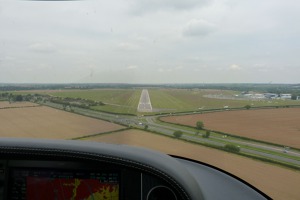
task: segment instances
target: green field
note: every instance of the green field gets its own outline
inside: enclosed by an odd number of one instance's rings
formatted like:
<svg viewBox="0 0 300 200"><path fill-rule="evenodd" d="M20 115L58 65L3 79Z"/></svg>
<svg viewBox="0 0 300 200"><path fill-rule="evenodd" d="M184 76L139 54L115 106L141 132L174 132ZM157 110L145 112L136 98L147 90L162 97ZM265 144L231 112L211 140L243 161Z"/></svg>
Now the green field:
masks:
<svg viewBox="0 0 300 200"><path fill-rule="evenodd" d="M232 97L241 93L237 91L225 90L213 90L205 89L201 90L195 89L166 89L163 88L159 89L148 89L154 113L162 113L192 111L198 111L212 109L219 109L228 106L228 108L240 108L250 104L252 107L267 106L300 105L300 101L288 100L251 100L245 99L243 100L231 99L209 98L204 95L212 95ZM19 93L23 94L34 93L47 94L59 97L66 97L87 99L104 102L105 106L97 106L91 107L91 109L108 112L124 114L137 114L137 109L142 89L92 89L88 90L49 90L13 92L14 93ZM152 114L150 113L139 113L142 114Z"/></svg>
<svg viewBox="0 0 300 200"><path fill-rule="evenodd" d="M300 105L300 101L284 100L245 100L226 99L208 98L203 95L217 95L232 96L240 93L239 92L227 90L202 90L180 89L153 89L148 91L151 99L152 107L158 110L156 112L164 112L168 111L172 112L193 111L199 111L203 110L210 109L224 108L224 106L228 106L228 108L236 108L243 107L246 105L250 105L254 107L265 106L272 106L295 105Z"/></svg>
<svg viewBox="0 0 300 200"><path fill-rule="evenodd" d="M14 92L12 93L25 94L47 94L52 96L61 97L80 98L84 99L88 99L105 103L105 106L95 106L91 107L91 109L109 112L127 114L137 114L137 108L139 101L141 93L141 89L93 89L91 90L51 90L29 91Z"/></svg>
<svg viewBox="0 0 300 200"><path fill-rule="evenodd" d="M61 97L81 98L85 99L89 99L97 101L101 101L106 104L103 106L96 106L92 107L92 109L97 110L116 113L129 114L136 114L139 100L141 94L141 90L127 89L100 89L98 90L89 90L69 91L57 92L51 93L51 95Z"/></svg>

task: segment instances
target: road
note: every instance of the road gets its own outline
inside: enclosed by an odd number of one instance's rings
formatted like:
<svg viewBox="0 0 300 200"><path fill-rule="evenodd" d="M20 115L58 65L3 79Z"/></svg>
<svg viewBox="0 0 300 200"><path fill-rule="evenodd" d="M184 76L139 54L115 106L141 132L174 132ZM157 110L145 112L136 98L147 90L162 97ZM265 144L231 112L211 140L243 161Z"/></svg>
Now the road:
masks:
<svg viewBox="0 0 300 200"><path fill-rule="evenodd" d="M139 103L138 108L137 107L138 112L152 112L152 107L150 97L147 89L143 89L141 95Z"/></svg>
<svg viewBox="0 0 300 200"><path fill-rule="evenodd" d="M121 124L126 126L130 126L138 128L144 128L145 125L148 125L148 130L153 131L169 136L173 136L174 131L179 130L188 134L183 134L182 137L183 139L195 142L208 144L222 147L228 142L236 144L241 146L241 152L248 153L258 156L263 157L277 161L290 163L296 165L300 167L300 152L296 150L291 149L288 153L284 154L283 149L277 146L256 142L249 142L241 141L238 139L230 137L222 139L222 138L212 136L208 139L196 136L194 131L189 131L184 129L171 126L167 124L161 124L156 122L156 118L160 116L146 116L142 118L134 116L118 115L114 114L110 114L83 108L72 107L75 113L76 113L95 118L102 119L115 123ZM60 109L64 109L62 105L48 102L45 105ZM294 159L288 156L293 156L298 159Z"/></svg>
<svg viewBox="0 0 300 200"><path fill-rule="evenodd" d="M211 136L209 137L216 139L217 139L221 141L227 142L229 141L240 144L241 145L252 146L250 147L259 148L265 150L274 151L280 153L284 152L283 151L283 148L276 146L272 145L264 144L257 142L247 142L241 141L232 137L230 138L222 138ZM155 117L146 117L148 124L151 124L152 126L156 126L164 128L167 128L167 126L157 124L155 121ZM188 131L183 129L173 128L172 130L180 130L187 133L191 134L195 134L195 131ZM300 158L300 152L297 152L293 150L289 150L289 152L288 153L292 155L299 156Z"/></svg>

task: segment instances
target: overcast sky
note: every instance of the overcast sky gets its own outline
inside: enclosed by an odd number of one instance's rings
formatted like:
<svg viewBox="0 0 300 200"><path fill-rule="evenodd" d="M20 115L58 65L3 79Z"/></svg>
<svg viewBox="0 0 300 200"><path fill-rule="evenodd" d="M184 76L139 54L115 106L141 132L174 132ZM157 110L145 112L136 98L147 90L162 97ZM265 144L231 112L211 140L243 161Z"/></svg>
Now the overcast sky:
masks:
<svg viewBox="0 0 300 200"><path fill-rule="evenodd" d="M0 83L73 83L77 82L118 83L258 83L300 83L300 0L145 0L75 1L55 2L0 0Z"/></svg>

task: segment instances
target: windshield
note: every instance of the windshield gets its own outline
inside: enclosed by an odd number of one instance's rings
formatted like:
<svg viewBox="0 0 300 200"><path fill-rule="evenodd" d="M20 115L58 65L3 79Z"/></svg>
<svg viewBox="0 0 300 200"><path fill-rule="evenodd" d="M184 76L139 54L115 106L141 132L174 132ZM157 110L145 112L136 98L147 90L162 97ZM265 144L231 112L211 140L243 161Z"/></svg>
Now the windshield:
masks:
<svg viewBox="0 0 300 200"><path fill-rule="evenodd" d="M179 0L79 1L10 1L2 0L0 7L0 137L7 137L79 140L133 145L145 147L169 154L186 157L212 165L229 172L253 185L274 199L297 199L300 195L300 91L299 74L300 26L298 26L300 2L293 0L280 1L268 0L243 1L231 0L214 1L202 0Z"/></svg>

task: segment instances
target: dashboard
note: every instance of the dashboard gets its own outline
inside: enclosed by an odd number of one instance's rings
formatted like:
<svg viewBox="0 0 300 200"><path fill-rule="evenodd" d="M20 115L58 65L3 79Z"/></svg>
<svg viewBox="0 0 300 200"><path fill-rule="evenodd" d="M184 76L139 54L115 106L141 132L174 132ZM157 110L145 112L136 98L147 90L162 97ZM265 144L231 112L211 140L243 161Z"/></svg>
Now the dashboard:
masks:
<svg viewBox="0 0 300 200"><path fill-rule="evenodd" d="M0 199L12 199L16 200L23 199L52 199L85 199L130 200L134 199L151 200L173 200L230 199L266 199L269 197L255 188L223 172L201 163L179 157L166 155L155 151L123 145L116 145L92 142L55 140L19 139L7 139L0 139Z"/></svg>

